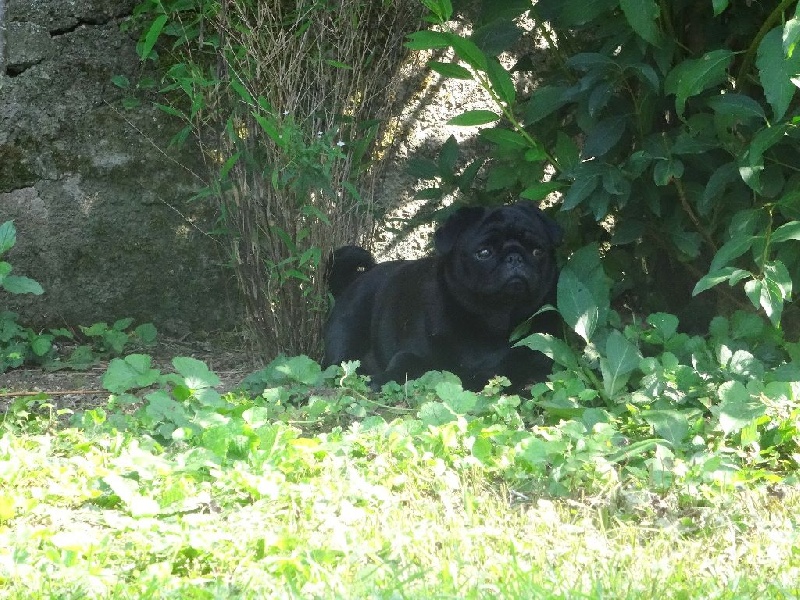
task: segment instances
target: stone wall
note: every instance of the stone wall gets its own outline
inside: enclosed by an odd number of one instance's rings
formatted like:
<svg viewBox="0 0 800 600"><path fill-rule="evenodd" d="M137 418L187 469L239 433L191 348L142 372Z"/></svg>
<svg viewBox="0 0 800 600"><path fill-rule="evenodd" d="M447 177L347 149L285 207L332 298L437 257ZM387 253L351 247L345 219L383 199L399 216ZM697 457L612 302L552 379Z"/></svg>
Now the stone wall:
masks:
<svg viewBox="0 0 800 600"><path fill-rule="evenodd" d="M136 4L134 0L0 0L0 222L13 219L17 229L17 244L8 257L16 272L37 279L45 289L43 297L12 297L0 291L0 310L9 306L21 314L22 323L54 326L84 324L130 316L153 322L166 332L207 331L231 327L237 319L233 274L221 265L225 255L217 243L202 232L213 227L213 214L204 214L202 205L188 200L202 184L190 171L203 172L191 147L178 151L164 149L177 123L148 105L128 112L120 107L123 93L110 82L118 73L135 81L141 68L135 49L135 38L120 31L120 23Z"/></svg>

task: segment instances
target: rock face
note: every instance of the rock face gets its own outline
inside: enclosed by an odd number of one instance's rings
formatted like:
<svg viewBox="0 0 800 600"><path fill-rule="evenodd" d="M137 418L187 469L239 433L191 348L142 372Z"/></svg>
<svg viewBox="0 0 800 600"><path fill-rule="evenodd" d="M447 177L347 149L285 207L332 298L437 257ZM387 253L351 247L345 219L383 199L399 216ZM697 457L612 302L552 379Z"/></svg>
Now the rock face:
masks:
<svg viewBox="0 0 800 600"><path fill-rule="evenodd" d="M198 152L190 147L177 151L163 148L176 130L176 122L148 104L133 110L121 109L122 92L110 82L113 75L124 75L135 81L141 68L132 36L120 31L120 23L138 2L127 0L0 0L0 222L13 219L17 229L17 244L7 258L16 272L38 280L46 291L41 297L12 297L0 292L0 311L10 303L26 325L89 324L128 316L154 322L161 330L211 330L230 327L237 319L233 274L223 267L224 250L204 232L213 226L213 210L188 200L203 183L191 172L202 173Z"/></svg>

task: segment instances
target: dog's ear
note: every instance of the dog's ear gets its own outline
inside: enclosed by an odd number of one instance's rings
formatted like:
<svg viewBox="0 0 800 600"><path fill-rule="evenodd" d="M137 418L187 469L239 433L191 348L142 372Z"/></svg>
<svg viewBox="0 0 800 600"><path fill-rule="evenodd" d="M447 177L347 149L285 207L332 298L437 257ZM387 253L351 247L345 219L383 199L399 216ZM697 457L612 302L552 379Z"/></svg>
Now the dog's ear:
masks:
<svg viewBox="0 0 800 600"><path fill-rule="evenodd" d="M487 209L483 207L469 206L460 208L454 213L435 231L434 238L434 246L438 254L443 255L449 253L453 248L459 235L469 226L481 220L484 216Z"/></svg>
<svg viewBox="0 0 800 600"><path fill-rule="evenodd" d="M541 220L544 225L551 243L554 247L558 246L563 242L564 234L562 227L553 219L546 214L537 206L529 202L519 202L515 205L532 216Z"/></svg>

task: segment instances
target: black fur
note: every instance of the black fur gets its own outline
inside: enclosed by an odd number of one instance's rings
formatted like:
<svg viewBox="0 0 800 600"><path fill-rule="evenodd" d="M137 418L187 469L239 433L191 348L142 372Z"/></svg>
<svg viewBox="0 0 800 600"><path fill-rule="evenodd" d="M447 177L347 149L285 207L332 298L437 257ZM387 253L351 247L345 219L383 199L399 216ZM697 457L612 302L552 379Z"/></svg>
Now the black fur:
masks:
<svg viewBox="0 0 800 600"><path fill-rule="evenodd" d="M563 241L561 228L534 205L522 202L509 206L491 208L468 207L457 210L434 234L435 255L421 259L377 263L365 249L353 245L335 251L328 273L329 287L336 300L327 323L325 335L325 365L360 359L363 373L370 375L373 387L377 388L387 381L413 379L430 370L448 370L459 376L467 389L479 390L493 375L507 375L516 389L531 381L545 378L551 367L549 359L526 348L512 348L509 337L514 328L545 304L554 304L558 272L553 250ZM533 331L556 333L559 319L551 312L534 317L532 324Z"/></svg>

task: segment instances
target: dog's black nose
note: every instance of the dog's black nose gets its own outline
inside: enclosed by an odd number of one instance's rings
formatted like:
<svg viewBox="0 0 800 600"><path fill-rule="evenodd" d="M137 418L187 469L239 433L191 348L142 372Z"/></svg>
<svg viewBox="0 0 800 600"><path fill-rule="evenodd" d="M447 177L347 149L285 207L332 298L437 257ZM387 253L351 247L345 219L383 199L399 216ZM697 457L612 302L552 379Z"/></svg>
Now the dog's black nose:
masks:
<svg viewBox="0 0 800 600"><path fill-rule="evenodd" d="M522 257L519 253L513 252L506 256L505 260L510 266L517 267L521 265L523 261Z"/></svg>

